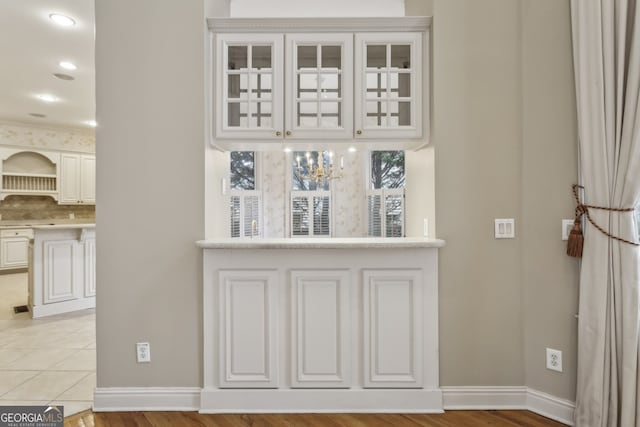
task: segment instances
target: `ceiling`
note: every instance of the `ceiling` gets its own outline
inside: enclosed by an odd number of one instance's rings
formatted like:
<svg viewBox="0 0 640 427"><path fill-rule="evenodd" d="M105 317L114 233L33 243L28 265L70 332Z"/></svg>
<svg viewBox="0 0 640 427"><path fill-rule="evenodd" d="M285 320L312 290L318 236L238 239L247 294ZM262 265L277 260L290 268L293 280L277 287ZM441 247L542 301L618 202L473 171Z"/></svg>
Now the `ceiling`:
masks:
<svg viewBox="0 0 640 427"><path fill-rule="evenodd" d="M91 129L87 122L95 119L94 14L94 0L0 0L0 120L5 121L30 123L49 126ZM53 12L74 18L76 25L69 27L60 27L48 18ZM70 61L79 67L73 71L63 69L58 65L60 61ZM47 103L37 98L38 94L51 94L59 99L55 102ZM58 79L53 73L63 73L75 78L71 81ZM29 113L44 114L44 118L33 117Z"/></svg>

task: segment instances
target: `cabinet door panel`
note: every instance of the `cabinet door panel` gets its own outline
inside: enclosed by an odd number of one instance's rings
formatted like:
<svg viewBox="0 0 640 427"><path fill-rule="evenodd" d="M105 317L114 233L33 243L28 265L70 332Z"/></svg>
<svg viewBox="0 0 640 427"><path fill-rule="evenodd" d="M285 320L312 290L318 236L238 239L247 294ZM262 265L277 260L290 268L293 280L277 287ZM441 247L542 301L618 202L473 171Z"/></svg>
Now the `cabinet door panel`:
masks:
<svg viewBox="0 0 640 427"><path fill-rule="evenodd" d="M215 103L215 138L226 139L226 138L273 139L282 140L283 64L283 34L218 34L215 38L215 63L213 68L215 76L214 95Z"/></svg>
<svg viewBox="0 0 640 427"><path fill-rule="evenodd" d="M276 388L278 383L277 366L277 334L276 315L278 311L277 304L277 282L278 276L276 270L220 270L218 278L220 293L220 388Z"/></svg>
<svg viewBox="0 0 640 427"><path fill-rule="evenodd" d="M352 100L353 34L286 34L287 51L285 68L286 78L285 122L286 136L293 139L302 138L350 139L353 134Z"/></svg>
<svg viewBox="0 0 640 427"><path fill-rule="evenodd" d="M95 187L96 183L95 179L96 175L96 160L94 156L88 156L82 155L80 161L81 161L80 174L80 190L81 188L80 198L81 202L87 204L95 204Z"/></svg>
<svg viewBox="0 0 640 427"><path fill-rule="evenodd" d="M371 388L419 388L423 385L422 368L423 363L422 344L423 329L422 318L422 272L418 270L363 270L364 321L364 386Z"/></svg>
<svg viewBox="0 0 640 427"><path fill-rule="evenodd" d="M356 137L365 139L370 138L421 138L423 125L422 110L423 101L422 88L423 63L422 56L422 33L363 33L355 35L355 117Z"/></svg>
<svg viewBox="0 0 640 427"><path fill-rule="evenodd" d="M1 268L9 268L13 267L18 268L28 266L28 238L24 237L10 237L1 239Z"/></svg>
<svg viewBox="0 0 640 427"><path fill-rule="evenodd" d="M95 261L96 257L95 250L95 238L90 238L84 240L84 287L85 285L84 294L85 297L91 297L96 295Z"/></svg>
<svg viewBox="0 0 640 427"><path fill-rule="evenodd" d="M75 299L79 297L82 291L78 285L79 262L77 250L78 244L76 240L43 241L44 257L44 303L46 304Z"/></svg>
<svg viewBox="0 0 640 427"><path fill-rule="evenodd" d="M60 177L59 200L59 204L76 204L81 200L80 179L80 170L81 166L80 161L80 156L73 154L62 154L60 164Z"/></svg>
<svg viewBox="0 0 640 427"><path fill-rule="evenodd" d="M350 357L350 347L349 274L348 270L293 270L291 274L292 326L292 387L325 388L348 388L351 382Z"/></svg>

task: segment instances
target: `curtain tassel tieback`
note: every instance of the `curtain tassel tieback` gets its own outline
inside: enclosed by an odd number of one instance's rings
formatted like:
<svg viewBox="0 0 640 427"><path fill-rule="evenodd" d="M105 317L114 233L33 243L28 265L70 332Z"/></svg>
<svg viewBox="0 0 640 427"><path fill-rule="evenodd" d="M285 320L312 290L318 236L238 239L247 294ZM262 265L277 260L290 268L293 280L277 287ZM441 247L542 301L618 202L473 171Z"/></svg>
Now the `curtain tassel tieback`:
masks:
<svg viewBox="0 0 640 427"><path fill-rule="evenodd" d="M582 203L578 194L578 189L585 187L575 184L572 187L577 205L575 211L575 218L573 227L569 234L567 246L567 255L574 257L582 257L584 238L581 225L583 215L598 230L610 238L617 240L621 242L637 246L640 246L640 243L631 241L612 235L594 222L589 213L589 209L595 209L604 210L612 212L633 212L636 208L612 208L599 206L587 205Z"/></svg>

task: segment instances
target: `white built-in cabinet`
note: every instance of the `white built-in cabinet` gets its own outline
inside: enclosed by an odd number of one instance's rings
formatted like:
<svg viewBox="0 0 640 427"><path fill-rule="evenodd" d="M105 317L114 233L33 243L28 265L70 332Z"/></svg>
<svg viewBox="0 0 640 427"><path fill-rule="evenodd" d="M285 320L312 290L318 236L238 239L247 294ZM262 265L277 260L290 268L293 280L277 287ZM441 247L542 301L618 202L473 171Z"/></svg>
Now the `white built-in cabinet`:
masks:
<svg viewBox="0 0 640 427"><path fill-rule="evenodd" d="M438 384L437 313L437 247L379 249L364 246L327 249L308 247L304 242L298 247L256 250L247 245L220 244L204 251L204 383L201 411L251 412L287 410L308 411L441 410L442 402Z"/></svg>
<svg viewBox="0 0 640 427"><path fill-rule="evenodd" d="M29 228L12 228L8 229L0 230L0 269L24 268L28 266L28 249L29 241L33 236L33 231Z"/></svg>
<svg viewBox="0 0 640 427"><path fill-rule="evenodd" d="M385 21L376 21L377 25L360 25L338 20L298 20L291 22L286 20L266 21L254 27L245 27L232 19L209 19L213 42L212 89L213 140L327 141L380 140L424 140L428 132L428 83L422 83L428 74L428 19L422 20L411 19L403 30L402 20L393 21L394 25L384 25ZM285 29L280 32L258 32L256 28L277 30L280 24ZM364 31L370 28L381 28L386 31ZM359 27L364 30L354 32Z"/></svg>
<svg viewBox="0 0 640 427"><path fill-rule="evenodd" d="M91 226L86 227L78 226L55 226L47 227L34 227L33 245L31 252L32 261L29 265L29 303L33 318L35 318L95 307L96 284L95 275L95 229Z"/></svg>
<svg viewBox="0 0 640 427"><path fill-rule="evenodd" d="M96 166L95 156L91 155L63 153L60 158L59 179L60 183L59 196L58 200L60 204L95 204L95 180Z"/></svg>

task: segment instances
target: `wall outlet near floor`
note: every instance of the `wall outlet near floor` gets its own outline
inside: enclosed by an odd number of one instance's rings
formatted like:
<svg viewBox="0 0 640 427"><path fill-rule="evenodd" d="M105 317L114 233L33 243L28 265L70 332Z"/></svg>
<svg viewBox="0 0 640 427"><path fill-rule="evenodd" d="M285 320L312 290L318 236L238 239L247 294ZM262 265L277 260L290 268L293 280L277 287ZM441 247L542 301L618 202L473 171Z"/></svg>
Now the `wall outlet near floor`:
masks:
<svg viewBox="0 0 640 427"><path fill-rule="evenodd" d="M136 343L137 361L139 363L146 363L150 362L150 344L147 342L138 342L140 343Z"/></svg>
<svg viewBox="0 0 640 427"><path fill-rule="evenodd" d="M559 371L557 372L562 372L562 351L549 348L546 348L546 368L552 370Z"/></svg>

